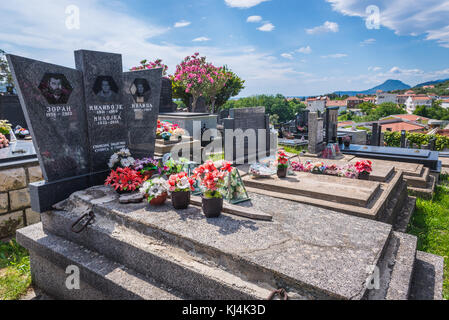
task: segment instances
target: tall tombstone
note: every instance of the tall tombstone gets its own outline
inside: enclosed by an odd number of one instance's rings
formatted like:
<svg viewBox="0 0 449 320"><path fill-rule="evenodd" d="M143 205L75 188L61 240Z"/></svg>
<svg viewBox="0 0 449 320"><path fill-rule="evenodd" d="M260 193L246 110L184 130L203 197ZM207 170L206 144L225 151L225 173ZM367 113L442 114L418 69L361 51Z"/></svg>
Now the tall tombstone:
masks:
<svg viewBox="0 0 449 320"><path fill-rule="evenodd" d="M327 143L337 143L337 139L338 135L337 133L338 123L338 112L339 108L337 107L330 107L326 109L326 139Z"/></svg>
<svg viewBox="0 0 449 320"><path fill-rule="evenodd" d="M161 86L162 68L157 69L127 72L123 74L124 84L123 97L124 113L128 130L127 143L131 153L135 158L153 157L155 146L157 120L159 113L159 108L161 92Z"/></svg>
<svg viewBox="0 0 449 320"><path fill-rule="evenodd" d="M173 102L172 93L172 81L168 78L163 77L161 80L161 88L160 101L160 105L159 112L162 113L171 113L176 111L177 107L177 105Z"/></svg>
<svg viewBox="0 0 449 320"><path fill-rule="evenodd" d="M208 107L207 109L206 99L202 96L200 96L197 100L195 108L193 105L193 98L190 98L190 105L193 113L208 113Z"/></svg>
<svg viewBox="0 0 449 320"><path fill-rule="evenodd" d="M120 54L97 52L85 50L75 51L75 61L77 70L81 71L83 75L84 87L84 93L86 109L88 129L90 158L92 172L97 172L109 169L107 164L112 154L127 146L127 133L125 112L122 100L123 77L122 58Z"/></svg>
<svg viewBox="0 0 449 320"><path fill-rule="evenodd" d="M82 73L77 70L12 55L8 55L7 58L10 66L26 121L32 135L35 148L45 180L49 182L57 181L62 179L89 173L89 162L87 134L87 123L86 123Z"/></svg>
<svg viewBox="0 0 449 320"><path fill-rule="evenodd" d="M373 123L372 127L371 144L373 146L380 146L380 139L381 131L380 127L378 123Z"/></svg>
<svg viewBox="0 0 449 320"><path fill-rule="evenodd" d="M308 151L310 154L319 155L321 154L325 147L324 138L324 119L320 118L317 112L310 112L308 121L309 125L309 142Z"/></svg>
<svg viewBox="0 0 449 320"><path fill-rule="evenodd" d="M310 110L304 109L306 110L301 110L296 116L296 125L299 126L304 127L308 125L308 117Z"/></svg>

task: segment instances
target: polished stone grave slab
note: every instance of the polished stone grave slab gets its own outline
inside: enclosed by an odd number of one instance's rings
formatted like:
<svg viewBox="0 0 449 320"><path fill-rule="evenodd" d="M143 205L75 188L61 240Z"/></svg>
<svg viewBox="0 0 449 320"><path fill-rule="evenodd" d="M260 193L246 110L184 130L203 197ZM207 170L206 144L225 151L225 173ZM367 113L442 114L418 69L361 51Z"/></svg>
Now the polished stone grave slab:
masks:
<svg viewBox="0 0 449 320"><path fill-rule="evenodd" d="M81 71L8 54L8 59L27 123L30 130L35 148L45 180L49 182L89 173L89 157L85 111L83 80Z"/></svg>
<svg viewBox="0 0 449 320"><path fill-rule="evenodd" d="M162 68L157 69L128 72L123 73L124 81L123 105L124 103L126 124L128 131L127 142L130 151L134 158L154 157L156 131L161 93L161 88Z"/></svg>
<svg viewBox="0 0 449 320"><path fill-rule="evenodd" d="M32 159L37 159L37 156L34 147L33 143L30 141L22 141L18 140L17 142L13 143L7 148L0 149L0 164L1 164L13 161L18 161Z"/></svg>
<svg viewBox="0 0 449 320"><path fill-rule="evenodd" d="M342 153L356 156L360 158L368 158L402 162L422 164L435 172L441 172L441 163L438 158L439 153L435 151L412 149L385 147L355 145L351 145L348 147L344 147L341 149Z"/></svg>

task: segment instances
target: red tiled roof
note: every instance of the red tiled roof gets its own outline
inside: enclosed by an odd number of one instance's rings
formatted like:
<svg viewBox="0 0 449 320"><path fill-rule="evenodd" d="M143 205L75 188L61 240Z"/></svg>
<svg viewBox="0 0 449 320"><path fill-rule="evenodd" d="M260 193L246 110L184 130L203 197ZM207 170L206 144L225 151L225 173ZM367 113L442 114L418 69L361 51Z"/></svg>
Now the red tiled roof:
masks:
<svg viewBox="0 0 449 320"><path fill-rule="evenodd" d="M411 132L412 131L421 131L425 129L424 127L417 124L415 124L404 122L395 122L397 123L382 124L382 131L387 131L387 129L391 129L392 132L400 132L403 130Z"/></svg>
<svg viewBox="0 0 449 320"><path fill-rule="evenodd" d="M346 100L357 101L363 100L363 99L356 97L350 97Z"/></svg>
<svg viewBox="0 0 449 320"><path fill-rule="evenodd" d="M348 105L347 104L346 100L328 100L327 102L327 106L332 107L336 106L340 107L344 107Z"/></svg>
<svg viewBox="0 0 449 320"><path fill-rule="evenodd" d="M427 97L418 96L412 97L412 98L415 102L416 100L423 101L427 101L432 99L426 96Z"/></svg>
<svg viewBox="0 0 449 320"><path fill-rule="evenodd" d="M338 123L338 127L341 127L349 125L353 125L356 123L353 121L343 121L345 122L340 122Z"/></svg>
<svg viewBox="0 0 449 320"><path fill-rule="evenodd" d="M411 114L401 114L397 115L393 115L388 117L393 117L410 121L416 121L420 120L423 121L427 121L431 119L424 117Z"/></svg>

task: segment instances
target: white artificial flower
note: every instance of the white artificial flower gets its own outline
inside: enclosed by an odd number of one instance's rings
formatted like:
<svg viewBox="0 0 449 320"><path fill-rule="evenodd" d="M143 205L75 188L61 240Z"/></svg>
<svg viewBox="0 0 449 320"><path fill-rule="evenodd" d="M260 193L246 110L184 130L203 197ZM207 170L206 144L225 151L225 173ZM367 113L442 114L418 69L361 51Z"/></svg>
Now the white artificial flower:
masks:
<svg viewBox="0 0 449 320"><path fill-rule="evenodd" d="M135 163L135 159L132 157L128 157L128 159L127 159L130 163L130 164L132 167Z"/></svg>
<svg viewBox="0 0 449 320"><path fill-rule="evenodd" d="M183 179L182 177L178 183L177 182L177 187L180 189L188 189L190 188L190 184L188 179L187 177L183 177Z"/></svg>
<svg viewBox="0 0 449 320"><path fill-rule="evenodd" d="M128 159L124 158L126 159L122 159L121 162L120 162L123 167L129 167L131 164Z"/></svg>

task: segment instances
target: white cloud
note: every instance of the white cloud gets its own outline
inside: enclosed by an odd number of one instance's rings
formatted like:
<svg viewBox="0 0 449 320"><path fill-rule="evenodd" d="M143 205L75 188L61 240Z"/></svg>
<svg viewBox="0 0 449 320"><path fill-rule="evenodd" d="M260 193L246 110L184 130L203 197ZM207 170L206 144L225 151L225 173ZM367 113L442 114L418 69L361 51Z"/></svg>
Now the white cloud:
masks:
<svg viewBox="0 0 449 320"><path fill-rule="evenodd" d="M292 60L293 59L293 55L290 53L282 53L281 56L286 59Z"/></svg>
<svg viewBox="0 0 449 320"><path fill-rule="evenodd" d="M192 40L194 42L206 42L211 40L210 38L204 37L199 37Z"/></svg>
<svg viewBox="0 0 449 320"><path fill-rule="evenodd" d="M337 53L338 54L333 54L320 56L323 58L332 58L336 59L343 58L348 56L347 54Z"/></svg>
<svg viewBox="0 0 449 320"><path fill-rule="evenodd" d="M174 26L176 28L180 28L189 26L191 23L191 22L183 20L182 21L176 22Z"/></svg>
<svg viewBox="0 0 449 320"><path fill-rule="evenodd" d="M425 35L427 40L433 40L438 42L441 46L449 48L449 26L446 24L449 19L449 1L445 0L427 0L413 1L413 5L410 0L379 0L375 3L380 9L380 24L383 26L395 31L396 35L408 35L412 36ZM373 4L373 0L362 0L358 1L350 0L325 0L331 4L334 10L350 16L357 16L366 19L368 16L366 9L368 6Z"/></svg>
<svg viewBox="0 0 449 320"><path fill-rule="evenodd" d="M262 17L260 16L251 16L247 18L247 22L252 23L257 23L262 21Z"/></svg>
<svg viewBox="0 0 449 320"><path fill-rule="evenodd" d="M312 53L312 50L310 46L305 46L307 47L302 47L296 51L300 52L298 53L308 54Z"/></svg>
<svg viewBox="0 0 449 320"><path fill-rule="evenodd" d="M323 25L315 27L310 29L306 29L306 32L309 34L317 34L322 33L333 32L335 33L339 31L339 26L337 23L333 22L326 21Z"/></svg>
<svg viewBox="0 0 449 320"><path fill-rule="evenodd" d="M408 75L421 74L425 73L421 70L419 69L402 69L396 66L392 68L391 68L389 72L391 74L401 74Z"/></svg>
<svg viewBox="0 0 449 320"><path fill-rule="evenodd" d="M368 71L372 71L376 72L381 70L383 68L379 67L370 67L372 66L368 67Z"/></svg>
<svg viewBox="0 0 449 320"><path fill-rule="evenodd" d="M361 46L365 46L370 45L376 43L376 39L372 38L368 39L367 39L361 42L360 44Z"/></svg>
<svg viewBox="0 0 449 320"><path fill-rule="evenodd" d="M271 23L268 22L266 23L260 27L258 28L257 29L264 32L270 32L274 30L275 28L275 26Z"/></svg>
<svg viewBox="0 0 449 320"><path fill-rule="evenodd" d="M241 8L250 8L258 5L263 2L269 1L271 0L225 0L225 2L228 6L232 7Z"/></svg>

